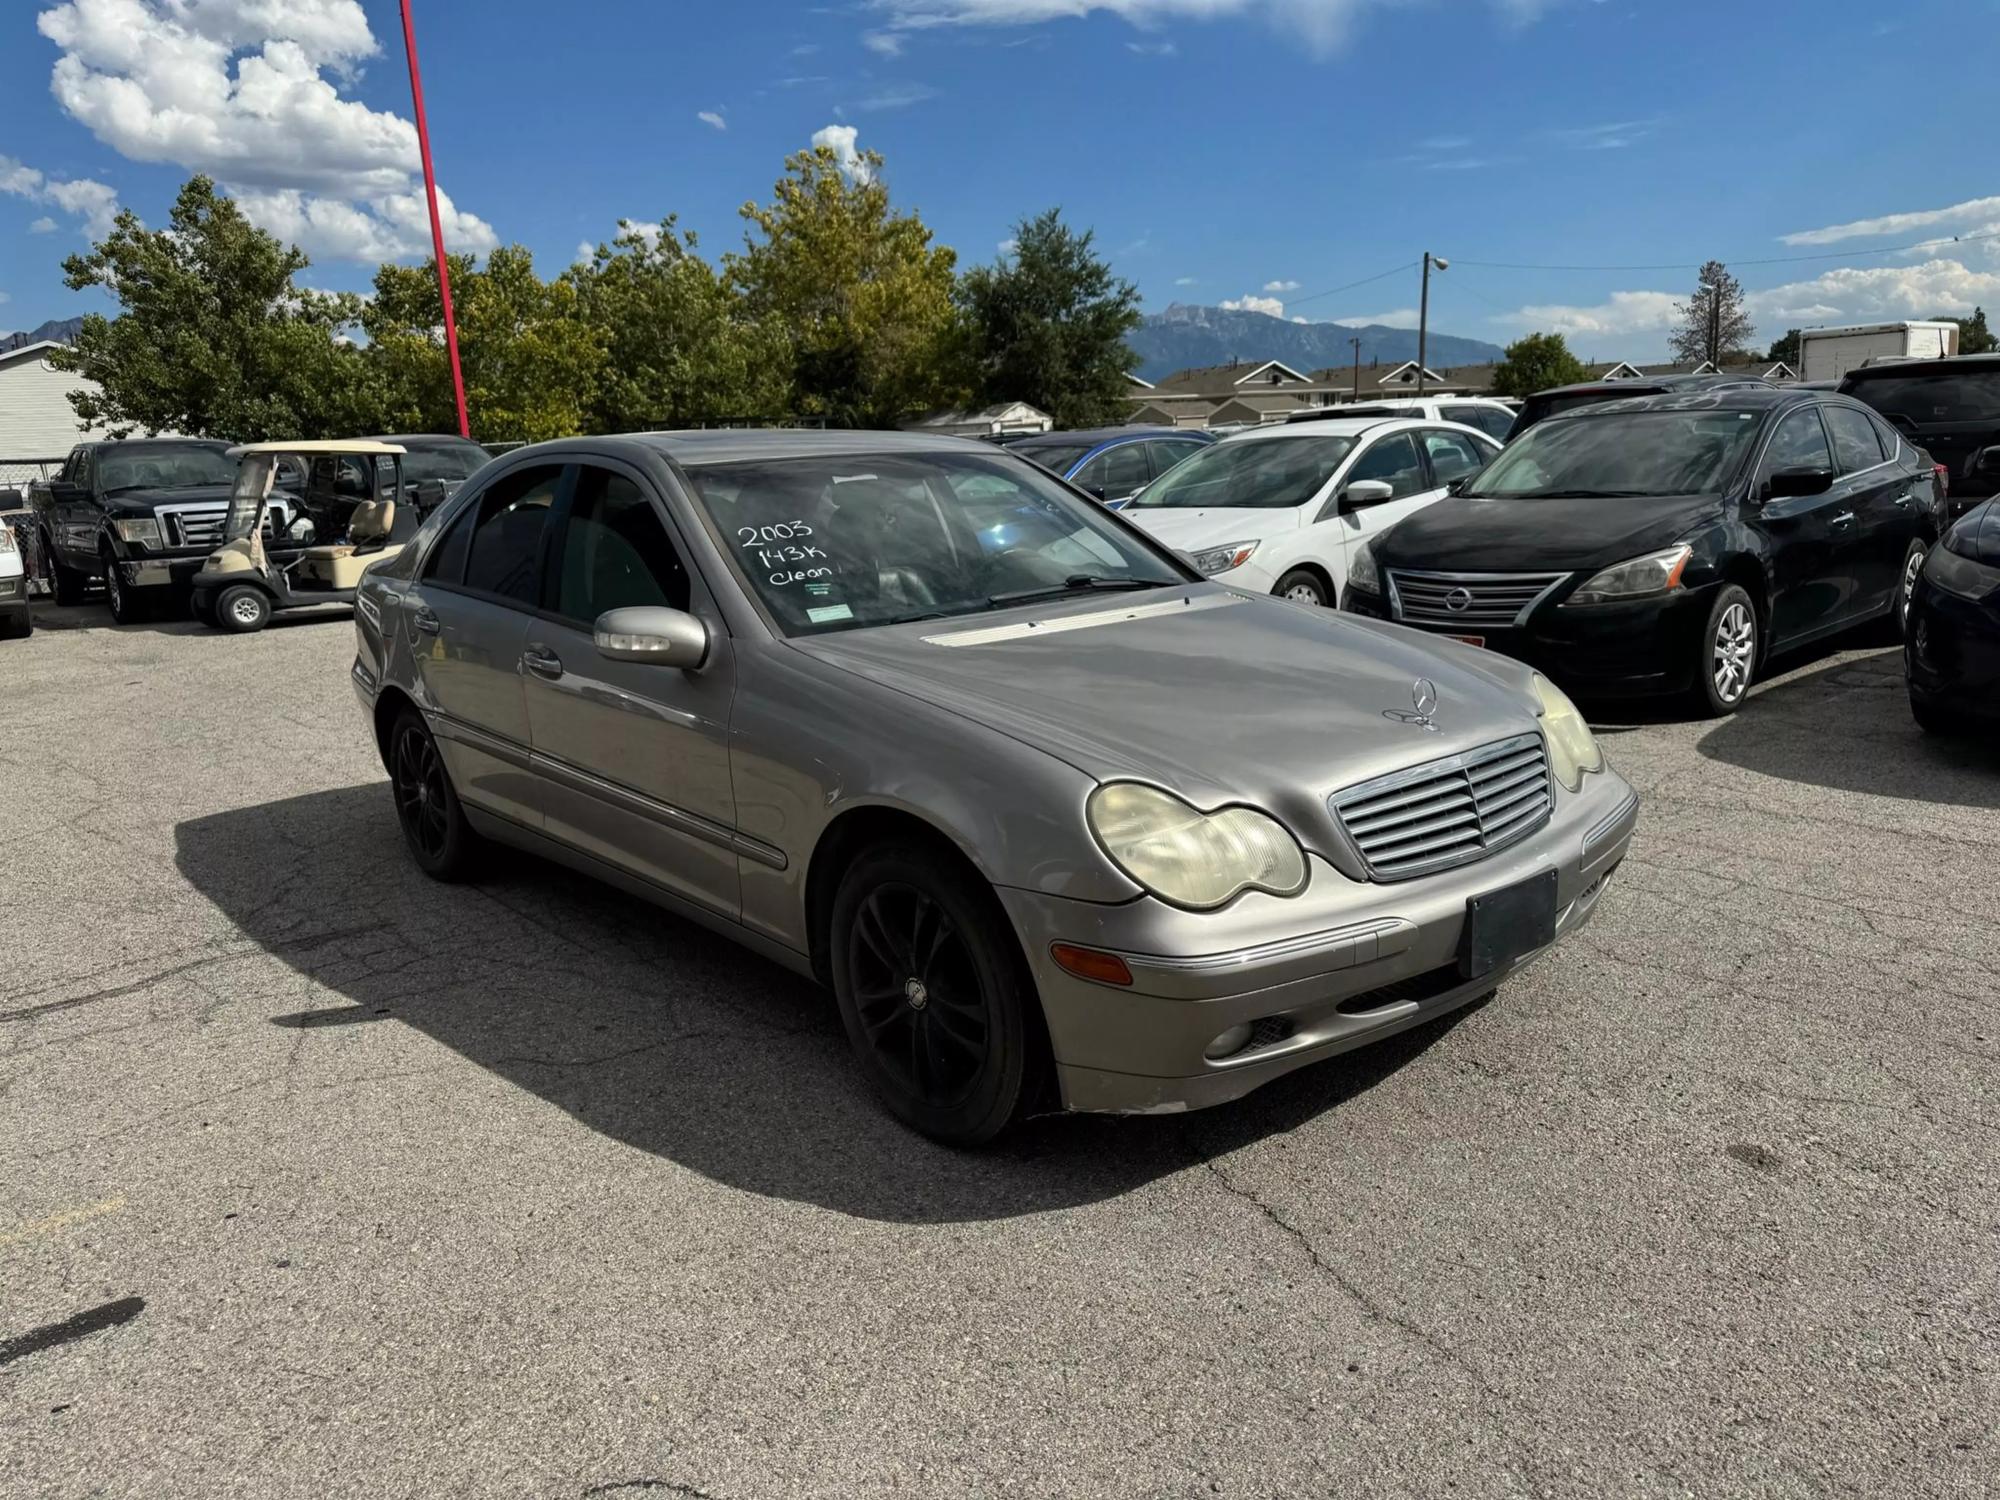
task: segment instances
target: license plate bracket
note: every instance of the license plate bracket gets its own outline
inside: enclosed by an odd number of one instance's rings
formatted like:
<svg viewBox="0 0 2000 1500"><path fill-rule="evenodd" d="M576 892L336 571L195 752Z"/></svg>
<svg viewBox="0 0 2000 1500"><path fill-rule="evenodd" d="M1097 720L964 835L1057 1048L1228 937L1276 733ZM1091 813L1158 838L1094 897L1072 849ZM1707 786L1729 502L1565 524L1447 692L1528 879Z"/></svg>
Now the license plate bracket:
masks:
<svg viewBox="0 0 2000 1500"><path fill-rule="evenodd" d="M1557 870L1547 869L1521 882L1468 899L1460 946L1459 965L1461 974L1469 979L1508 969L1520 958L1555 941Z"/></svg>
<svg viewBox="0 0 2000 1500"><path fill-rule="evenodd" d="M1460 634L1451 634L1447 638L1472 647L1485 648L1487 639L1482 635Z"/></svg>

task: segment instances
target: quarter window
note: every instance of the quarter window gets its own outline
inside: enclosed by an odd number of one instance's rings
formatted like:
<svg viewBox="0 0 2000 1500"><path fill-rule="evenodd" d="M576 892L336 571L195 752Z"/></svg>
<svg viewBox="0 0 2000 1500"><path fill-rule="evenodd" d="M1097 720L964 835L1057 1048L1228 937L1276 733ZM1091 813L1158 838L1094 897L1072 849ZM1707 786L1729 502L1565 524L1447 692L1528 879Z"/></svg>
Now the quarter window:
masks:
<svg viewBox="0 0 2000 1500"><path fill-rule="evenodd" d="M556 613L568 619L591 623L608 610L638 606L661 606L685 611L690 603L689 577L661 519L638 483L614 471L587 466L579 470L576 492L564 534L556 587Z"/></svg>
<svg viewBox="0 0 2000 1500"><path fill-rule="evenodd" d="M1833 439L1842 472L1851 473L1877 466L1883 462L1884 455L1874 424L1866 414L1855 409L1828 405L1822 412Z"/></svg>
<svg viewBox="0 0 2000 1500"><path fill-rule="evenodd" d="M1384 436L1360 455L1346 477L1347 484L1363 479L1390 483L1393 498L1401 498L1422 492L1425 487L1423 471L1412 437L1407 431Z"/></svg>
<svg viewBox="0 0 2000 1500"><path fill-rule="evenodd" d="M1765 457L1765 473L1791 468L1833 469L1834 465L1830 448L1818 413L1814 408L1803 408L1787 414L1778 424Z"/></svg>
<svg viewBox="0 0 2000 1500"><path fill-rule="evenodd" d="M421 576L422 580L456 584L463 581L468 545L480 506L475 502L462 511L451 523L449 529L433 548L425 561Z"/></svg>
<svg viewBox="0 0 2000 1500"><path fill-rule="evenodd" d="M1126 443L1108 451L1103 457L1103 483L1107 497L1117 498L1127 495L1149 483L1153 475L1145 453L1145 444Z"/></svg>
<svg viewBox="0 0 2000 1500"><path fill-rule="evenodd" d="M538 600L540 545L544 526L561 482L562 469L553 466L528 469L500 480L481 497L471 535L464 580L466 588L530 605Z"/></svg>
<svg viewBox="0 0 2000 1500"><path fill-rule="evenodd" d="M1422 442L1430 460L1435 485L1444 485L1475 471L1485 463L1485 456L1472 438L1463 435L1439 430L1427 430L1422 435Z"/></svg>

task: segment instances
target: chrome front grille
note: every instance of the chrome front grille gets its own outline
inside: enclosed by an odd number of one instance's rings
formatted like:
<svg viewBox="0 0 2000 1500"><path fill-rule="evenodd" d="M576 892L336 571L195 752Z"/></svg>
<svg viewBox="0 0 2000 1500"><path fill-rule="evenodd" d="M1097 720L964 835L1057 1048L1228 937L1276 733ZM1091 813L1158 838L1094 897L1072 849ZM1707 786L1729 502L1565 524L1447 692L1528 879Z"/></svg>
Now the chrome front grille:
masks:
<svg viewBox="0 0 2000 1500"><path fill-rule="evenodd" d="M170 549L197 549L212 550L220 545L229 505L228 501L164 504L156 507L156 514L162 523L166 546ZM288 524L290 509L274 497L267 510L261 530L267 543L275 538L275 524Z"/></svg>
<svg viewBox="0 0 2000 1500"><path fill-rule="evenodd" d="M1376 881L1396 881L1475 861L1533 832L1549 819L1554 801L1542 736L1533 732L1381 777L1333 794L1329 806Z"/></svg>
<svg viewBox="0 0 2000 1500"><path fill-rule="evenodd" d="M1395 619L1414 623L1460 627L1502 628L1519 625L1537 604L1569 575L1565 573L1481 574L1428 572L1390 569L1388 573Z"/></svg>

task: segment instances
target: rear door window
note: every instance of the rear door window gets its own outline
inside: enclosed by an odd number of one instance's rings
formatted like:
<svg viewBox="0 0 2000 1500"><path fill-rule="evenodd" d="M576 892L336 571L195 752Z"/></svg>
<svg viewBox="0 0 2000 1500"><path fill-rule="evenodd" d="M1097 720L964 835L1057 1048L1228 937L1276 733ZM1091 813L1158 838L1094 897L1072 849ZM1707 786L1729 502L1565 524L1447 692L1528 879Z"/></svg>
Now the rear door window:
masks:
<svg viewBox="0 0 2000 1500"><path fill-rule="evenodd" d="M1844 473L1852 473L1879 466L1885 457L1874 424L1863 412L1845 407L1829 405L1821 410L1831 434L1840 470Z"/></svg>
<svg viewBox="0 0 2000 1500"><path fill-rule="evenodd" d="M1962 371L1941 371L1935 374L1887 375L1852 380L1847 393L1870 405L1900 426L1909 424L1919 431L1929 426L1979 422L2000 422L2000 367Z"/></svg>
<svg viewBox="0 0 2000 1500"><path fill-rule="evenodd" d="M1764 471L1767 475L1779 470L1797 468L1834 469L1833 456L1817 410L1807 407L1792 411L1781 420L1773 435L1764 460Z"/></svg>
<svg viewBox="0 0 2000 1500"><path fill-rule="evenodd" d="M464 582L468 589L532 606L538 600L541 545L544 527L560 486L563 470L556 466L531 468L506 477L487 490L478 503L478 515L472 529Z"/></svg>

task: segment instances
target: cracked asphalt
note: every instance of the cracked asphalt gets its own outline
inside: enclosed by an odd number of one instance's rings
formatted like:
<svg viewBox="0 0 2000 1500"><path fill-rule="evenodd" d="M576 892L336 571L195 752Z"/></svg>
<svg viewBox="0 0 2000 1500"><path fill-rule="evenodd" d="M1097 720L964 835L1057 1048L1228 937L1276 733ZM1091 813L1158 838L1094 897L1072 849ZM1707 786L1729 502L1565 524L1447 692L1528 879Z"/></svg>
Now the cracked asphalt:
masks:
<svg viewBox="0 0 2000 1500"><path fill-rule="evenodd" d="M499 858L475 886L444 889L413 873L346 680L351 631L336 618L234 639L180 624L113 629L100 609L44 610L34 639L0 646L0 913L0 1493L9 1496L1202 1496L1988 1496L2000 1489L2000 749L1925 741L1906 716L1896 653L1859 647L1792 664L1732 721L1606 720L1605 746L1647 800L1637 843L1588 931L1480 1008L1195 1117L1040 1120L989 1154L948 1153L888 1122L858 1085L829 1005L808 985L677 920L531 860Z"/></svg>

